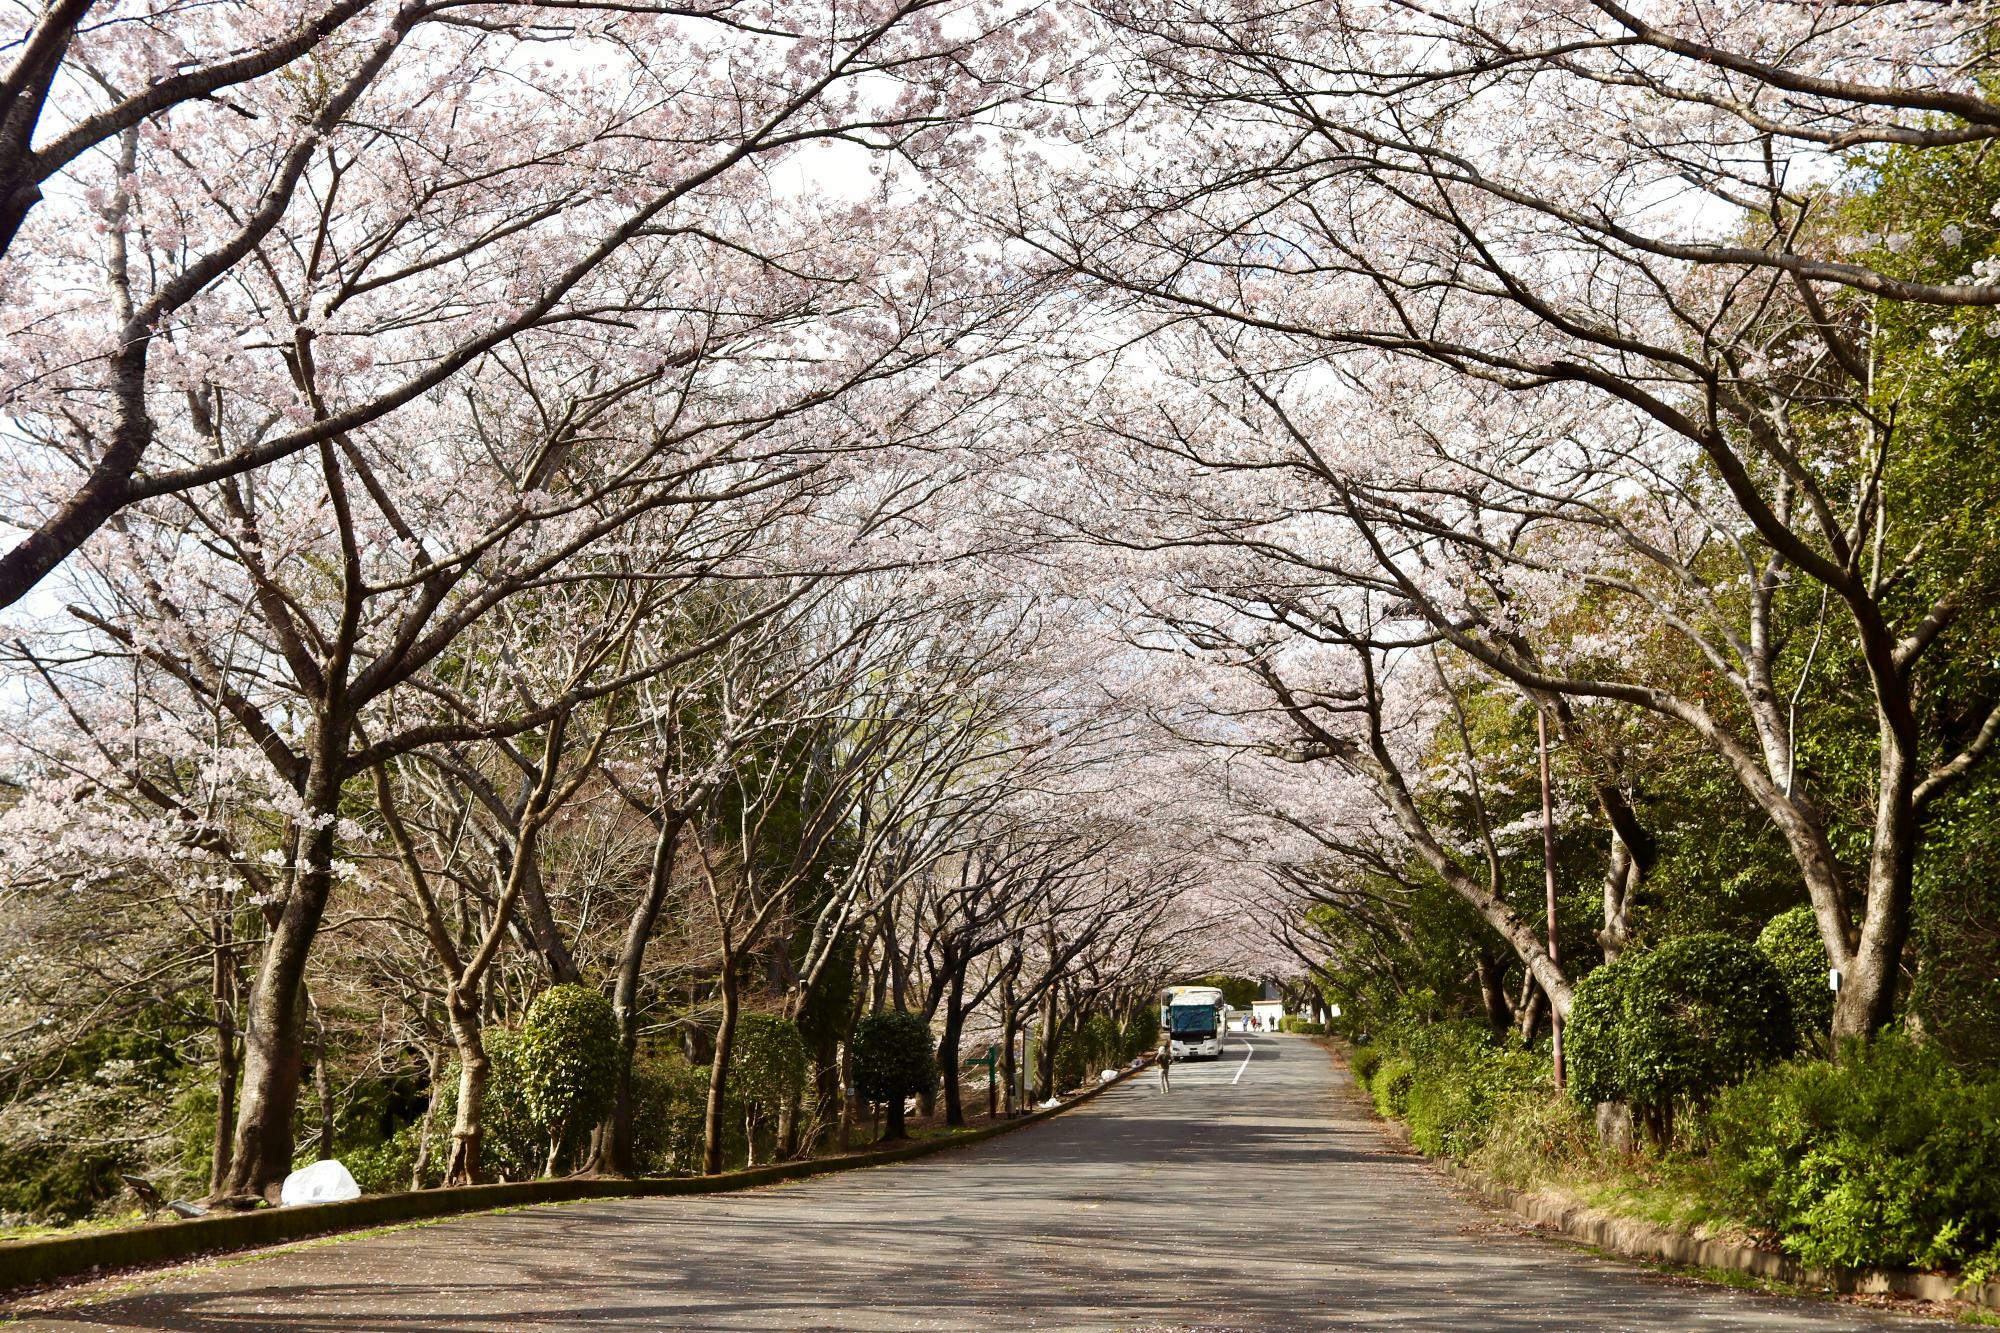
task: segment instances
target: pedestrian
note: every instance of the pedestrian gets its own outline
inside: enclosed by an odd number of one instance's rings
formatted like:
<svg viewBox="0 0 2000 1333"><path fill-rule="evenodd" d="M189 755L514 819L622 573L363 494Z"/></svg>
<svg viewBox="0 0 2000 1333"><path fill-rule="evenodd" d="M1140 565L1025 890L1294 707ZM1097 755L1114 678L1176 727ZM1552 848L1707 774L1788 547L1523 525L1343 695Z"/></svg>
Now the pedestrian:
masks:
<svg viewBox="0 0 2000 1333"><path fill-rule="evenodd" d="M1159 1079L1159 1091L1164 1094L1170 1091L1170 1070L1173 1060L1172 1040L1171 1033L1163 1031L1160 1045L1156 1059Z"/></svg>

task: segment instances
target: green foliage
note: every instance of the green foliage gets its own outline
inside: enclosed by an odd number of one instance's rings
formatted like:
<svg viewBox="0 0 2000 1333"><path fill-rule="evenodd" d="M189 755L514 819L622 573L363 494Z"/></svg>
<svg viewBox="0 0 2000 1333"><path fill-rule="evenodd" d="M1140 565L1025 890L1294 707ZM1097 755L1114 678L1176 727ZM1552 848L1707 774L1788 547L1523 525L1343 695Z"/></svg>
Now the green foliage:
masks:
<svg viewBox="0 0 2000 1333"><path fill-rule="evenodd" d="M1938 1049L1887 1033L1871 1044L1849 1044L1837 1064L1802 1059L1764 1071L1718 1098L1712 1112L1713 1158L1720 1187L1733 1205L1776 1234L1784 1248L1809 1263L1830 1266L1899 1265L1922 1267L1991 1266L2000 1248L2000 1075L1968 1076L1953 1068Z"/></svg>
<svg viewBox="0 0 2000 1333"><path fill-rule="evenodd" d="M1389 1036L1396 1049L1388 1055L1373 1047L1358 1047L1349 1060L1357 1080L1370 1090L1381 1115L1406 1119L1414 1145L1425 1153L1463 1160L1479 1149L1503 1108L1513 1099L1526 1096L1545 1101L1553 1094L1546 1056L1517 1046L1496 1046L1482 1026L1465 1022L1402 1026Z"/></svg>
<svg viewBox="0 0 2000 1333"><path fill-rule="evenodd" d="M1350 1070L1357 1083L1366 1087L1379 1066L1382 1056L1375 1047L1367 1045L1353 1047L1349 1057Z"/></svg>
<svg viewBox="0 0 2000 1333"><path fill-rule="evenodd" d="M864 1017L857 1026L851 1047L856 1091L864 1099L873 1103L889 1103L928 1093L936 1089L939 1077L930 1027L920 1015L888 1011Z"/></svg>
<svg viewBox="0 0 2000 1333"><path fill-rule="evenodd" d="M1632 972L1634 963L1624 959L1595 969L1576 985L1565 1029L1565 1077L1567 1092L1586 1108L1600 1102L1620 1100L1625 1094L1620 1036L1626 1004L1625 984Z"/></svg>
<svg viewBox="0 0 2000 1333"><path fill-rule="evenodd" d="M1816 918L1810 906L1800 905L1773 917L1757 938L1757 946L1772 962L1783 981L1791 1003L1796 1032L1801 1044L1826 1037L1832 1022L1834 996L1828 984L1829 960L1821 940Z"/></svg>
<svg viewBox="0 0 2000 1333"><path fill-rule="evenodd" d="M1151 1051L1157 1049L1159 1028L1154 1015L1148 1010L1135 1014L1126 1024L1121 1050L1124 1063L1142 1057Z"/></svg>
<svg viewBox="0 0 2000 1333"><path fill-rule="evenodd" d="M1581 984L1573 1001L1569 1031L1569 1088L1579 1103L1624 1100L1663 1137L1679 1104L1704 1105L1715 1093L1795 1049L1792 1009L1782 976L1764 953L1729 936L1707 932L1674 940L1646 954L1599 969Z"/></svg>
<svg viewBox="0 0 2000 1333"><path fill-rule="evenodd" d="M806 1075L806 1047L798 1028L787 1017L753 1012L739 1018L729 1070L727 1092L737 1101L771 1113L802 1094Z"/></svg>
<svg viewBox="0 0 2000 1333"><path fill-rule="evenodd" d="M375 1144L355 1148L340 1154L339 1158L363 1192L369 1194L399 1192L409 1190L421 1138L421 1123L413 1123L402 1127L388 1137ZM451 1125L433 1122L431 1149L433 1156L440 1156L449 1149Z"/></svg>
<svg viewBox="0 0 2000 1333"><path fill-rule="evenodd" d="M1304 1035L1325 1035L1327 1025L1292 1015L1281 1016L1279 1027L1282 1032Z"/></svg>
<svg viewBox="0 0 2000 1333"><path fill-rule="evenodd" d="M565 983L543 990L530 1005L519 1035L520 1088L525 1108L535 1124L551 1137L563 1136L578 1126L594 1123L609 1109L614 1092L618 1042L616 1018L609 1002L594 989Z"/></svg>
<svg viewBox="0 0 2000 1333"><path fill-rule="evenodd" d="M693 1064L677 1049L652 1050L643 1047L636 1057L633 1070L634 1152L636 1169L643 1175L689 1174L699 1170L704 1142L704 1125L710 1070Z"/></svg>
<svg viewBox="0 0 2000 1333"><path fill-rule="evenodd" d="M1368 1087L1379 1113L1385 1117L1400 1117L1407 1109L1408 1098L1416 1076L1416 1063L1406 1055L1396 1054L1383 1059L1368 1082Z"/></svg>
<svg viewBox="0 0 2000 1333"><path fill-rule="evenodd" d="M1790 1054L1794 1047L1792 1012L1782 977L1764 954L1725 934L1700 934L1676 939L1638 958L1625 985L1621 1061L1625 1098L1637 1107L1667 1109L1683 1098L1700 1105L1756 1068Z"/></svg>
<svg viewBox="0 0 2000 1333"><path fill-rule="evenodd" d="M1916 964L1906 1010L1922 1023L1925 1035L1961 1064L2000 1067L2000 822L1992 814L2000 805L2000 775L1989 775L1932 807L1924 852L1917 865L1911 945Z"/></svg>
<svg viewBox="0 0 2000 1333"><path fill-rule="evenodd" d="M540 1173L546 1156L548 1142L546 1132L527 1108L519 1035L507 1029L490 1029L481 1037L488 1064L487 1082L481 1105L482 1136L481 1159L483 1176L510 1181L532 1179ZM433 1119L433 1150L425 1186L440 1184L457 1109L460 1069L454 1061L436 1092L437 1104ZM581 1132L573 1127L567 1148L573 1148Z"/></svg>
<svg viewBox="0 0 2000 1333"><path fill-rule="evenodd" d="M1262 997L1262 984L1258 980L1243 976L1217 974L1200 978L1196 984L1213 987L1221 990L1226 1004L1233 1010L1248 1011L1256 1000Z"/></svg>
<svg viewBox="0 0 2000 1333"><path fill-rule="evenodd" d="M106 1148L55 1146L34 1151L0 1153L0 1215L17 1215L45 1223L70 1223L89 1216L99 1202L114 1197L122 1187L118 1175L129 1167L122 1153Z"/></svg>
<svg viewBox="0 0 2000 1333"><path fill-rule="evenodd" d="M1059 1089L1069 1089L1093 1082L1098 1071L1124 1063L1125 1035L1113 1018L1104 1014L1092 1014L1059 1037L1055 1057L1055 1076Z"/></svg>

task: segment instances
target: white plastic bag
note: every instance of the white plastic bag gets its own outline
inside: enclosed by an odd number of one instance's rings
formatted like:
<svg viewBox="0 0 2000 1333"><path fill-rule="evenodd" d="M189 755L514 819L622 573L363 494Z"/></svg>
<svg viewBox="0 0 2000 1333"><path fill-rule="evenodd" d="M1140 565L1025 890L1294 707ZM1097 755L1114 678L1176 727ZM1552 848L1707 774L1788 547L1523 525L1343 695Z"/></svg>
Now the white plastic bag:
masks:
<svg viewBox="0 0 2000 1333"><path fill-rule="evenodd" d="M1118 1071L1111 1069L1105 1069L1100 1071L1100 1083L1109 1083L1118 1077Z"/></svg>
<svg viewBox="0 0 2000 1333"><path fill-rule="evenodd" d="M361 1191L349 1171L336 1159L323 1159L292 1173L285 1179L281 1189L281 1206L292 1206L350 1200L360 1197Z"/></svg>

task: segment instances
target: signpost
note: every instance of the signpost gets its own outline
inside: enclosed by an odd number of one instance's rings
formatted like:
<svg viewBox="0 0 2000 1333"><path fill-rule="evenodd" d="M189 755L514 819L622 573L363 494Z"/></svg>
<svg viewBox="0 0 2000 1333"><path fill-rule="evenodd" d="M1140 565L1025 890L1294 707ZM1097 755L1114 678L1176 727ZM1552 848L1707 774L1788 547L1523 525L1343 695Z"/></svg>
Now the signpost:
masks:
<svg viewBox="0 0 2000 1333"><path fill-rule="evenodd" d="M998 1099L997 1071L999 1059L999 1046L989 1044L983 1056L969 1058L963 1061L963 1067L968 1070L983 1067L987 1073L988 1111L989 1119L997 1115Z"/></svg>

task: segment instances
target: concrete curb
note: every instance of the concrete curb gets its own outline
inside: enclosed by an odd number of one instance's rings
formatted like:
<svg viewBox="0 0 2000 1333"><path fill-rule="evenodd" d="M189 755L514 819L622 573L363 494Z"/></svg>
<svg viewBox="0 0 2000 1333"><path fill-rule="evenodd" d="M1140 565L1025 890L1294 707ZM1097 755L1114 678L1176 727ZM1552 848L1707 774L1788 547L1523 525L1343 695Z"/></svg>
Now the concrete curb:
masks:
<svg viewBox="0 0 2000 1333"><path fill-rule="evenodd" d="M738 1191L815 1176L903 1162L979 1143L1052 1118L1091 1100L1139 1071L1127 1068L1112 1080L1078 1092L1060 1105L948 1137L835 1157L780 1163L710 1176L630 1179L556 1179L366 1196L343 1202L225 1214L69 1236L0 1242L0 1293L58 1279L270 1245L344 1231L526 1205L596 1199L685 1196Z"/></svg>
<svg viewBox="0 0 2000 1333"><path fill-rule="evenodd" d="M1704 1239L1683 1231L1504 1186L1449 1160L1426 1159L1473 1192L1529 1221L1600 1249L1624 1257L1739 1272L1797 1286L1824 1288L1850 1294L1894 1295L1935 1302L1962 1301L2000 1310L2000 1282L1960 1286L1961 1280L1951 1275L1896 1269L1832 1270L1810 1267L1790 1255L1715 1239Z"/></svg>

